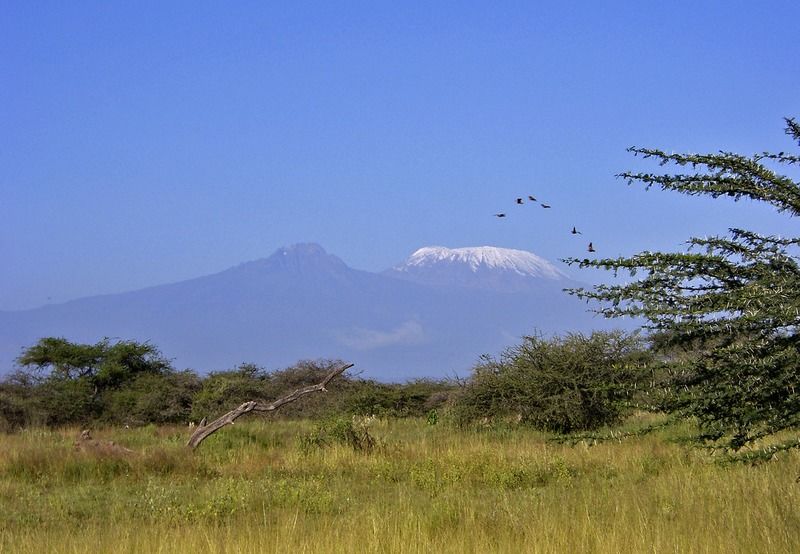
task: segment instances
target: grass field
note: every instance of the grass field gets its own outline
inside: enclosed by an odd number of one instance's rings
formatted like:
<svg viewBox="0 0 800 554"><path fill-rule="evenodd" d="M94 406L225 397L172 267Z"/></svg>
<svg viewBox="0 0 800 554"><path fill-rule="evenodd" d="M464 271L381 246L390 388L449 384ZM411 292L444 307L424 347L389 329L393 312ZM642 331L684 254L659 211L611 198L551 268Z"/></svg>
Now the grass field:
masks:
<svg viewBox="0 0 800 554"><path fill-rule="evenodd" d="M523 429L506 428L460 431L444 424L428 425L419 420L377 420L369 428L379 445L368 454L341 444L323 447L302 439L314 429L313 423L253 420L219 431L191 454L183 445L189 432L184 428L102 429L95 432L96 438L113 440L133 450L134 454L76 451L73 445L79 429L59 431L34 430L0 437L0 553L228 552L233 553L288 552L512 552L685 553L689 552L752 553L800 552L800 453L784 453L772 462L756 466L719 464L708 452L685 445L679 439L690 431L682 425L652 435L619 442L570 446L551 443L546 435Z"/></svg>

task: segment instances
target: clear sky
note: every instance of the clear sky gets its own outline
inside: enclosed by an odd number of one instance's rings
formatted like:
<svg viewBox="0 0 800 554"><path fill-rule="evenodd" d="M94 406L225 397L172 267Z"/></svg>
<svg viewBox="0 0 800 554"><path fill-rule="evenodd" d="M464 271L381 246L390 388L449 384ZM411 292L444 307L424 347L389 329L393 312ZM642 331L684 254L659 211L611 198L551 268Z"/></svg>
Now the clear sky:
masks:
<svg viewBox="0 0 800 554"><path fill-rule="evenodd" d="M691 234L713 234L733 225L797 235L797 222L749 202L709 201L628 187L613 174L643 165L624 150L633 144L679 151L731 150L743 153L797 149L783 133L783 116L800 116L800 2L374 2L51 2L5 1L0 4L0 309L21 309L93 294L123 291L207 274L268 255L285 244L314 241L356 268L380 271L424 245L525 248L551 260L583 254L590 239L601 255L615 256L647 249L678 249ZM531 194L553 205L551 210L513 204L515 197ZM573 267L568 273L587 282L596 278ZM586 234L576 239L568 233L574 224Z"/></svg>

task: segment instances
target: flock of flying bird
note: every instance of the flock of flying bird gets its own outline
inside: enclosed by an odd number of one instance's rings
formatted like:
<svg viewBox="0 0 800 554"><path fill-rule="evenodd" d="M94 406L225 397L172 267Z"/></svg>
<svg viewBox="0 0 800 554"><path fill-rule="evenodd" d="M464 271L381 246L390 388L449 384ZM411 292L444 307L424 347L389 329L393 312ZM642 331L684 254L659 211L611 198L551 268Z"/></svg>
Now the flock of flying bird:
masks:
<svg viewBox="0 0 800 554"><path fill-rule="evenodd" d="M590 252L596 252L592 242L589 241L587 251ZM516 205L521 205L525 203L524 199L521 196L516 199ZM578 235L583 233L577 230L574 225L570 233L573 235ZM505 218L507 213L501 212L499 213L495 213L494 216L500 218ZM531 202L537 202L537 199L533 195L528 195L527 199ZM540 201L540 206L545 209L550 209L551 205L541 202Z"/></svg>

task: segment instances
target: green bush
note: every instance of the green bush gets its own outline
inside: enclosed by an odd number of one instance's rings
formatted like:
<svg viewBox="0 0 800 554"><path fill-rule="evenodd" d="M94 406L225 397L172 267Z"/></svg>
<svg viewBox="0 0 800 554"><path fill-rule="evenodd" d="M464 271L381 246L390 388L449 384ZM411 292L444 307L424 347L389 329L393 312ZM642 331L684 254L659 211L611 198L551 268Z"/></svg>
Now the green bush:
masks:
<svg viewBox="0 0 800 554"><path fill-rule="evenodd" d="M161 374L140 374L127 386L107 392L102 397L102 409L101 418L107 422L140 425L150 423L160 424L171 423L182 423L189 420L192 408L193 397L200 390L201 382L197 375L190 371Z"/></svg>
<svg viewBox="0 0 800 554"><path fill-rule="evenodd" d="M371 452L376 445L376 441L369 431L370 418L346 417L340 416L319 421L316 425L314 431L300 438L300 445L303 450L307 451L313 448L325 448L335 444L345 445L357 452Z"/></svg>
<svg viewBox="0 0 800 554"><path fill-rule="evenodd" d="M0 432L11 432L32 425L41 425L46 423L46 417L41 400L34 392L35 382L34 377L24 372L19 371L13 373L0 383Z"/></svg>
<svg viewBox="0 0 800 554"><path fill-rule="evenodd" d="M593 429L618 422L652 358L638 335L628 335L618 332L595 332L590 335L572 334L547 340L538 336L526 336L521 344L508 349L497 359L486 356L475 368L454 402L452 413L458 423L462 425L488 418L510 418L539 429L563 433Z"/></svg>
<svg viewBox="0 0 800 554"><path fill-rule="evenodd" d="M61 426L73 424L84 424L96 418L99 412L99 406L95 388L87 378L72 379L57 377L49 377L36 388L36 394L44 411L47 425L52 426Z"/></svg>
<svg viewBox="0 0 800 554"><path fill-rule="evenodd" d="M371 381L361 381L359 385L345 401L346 411L360 415L377 415L383 417L426 417L431 411L443 407L455 385L449 382L420 379L402 384L388 384Z"/></svg>
<svg viewBox="0 0 800 554"><path fill-rule="evenodd" d="M202 382L200 389L194 397L191 413L193 418L198 420L204 417L214 418L247 401L258 400L269 403L300 388L321 382L330 371L344 364L338 361L319 360L321 361L301 361L286 369L270 372L254 364L244 364L233 370L211 373ZM297 401L284 406L273 415L282 418L306 418L323 417L342 411L342 406L348 393L356 386L353 381L346 376L340 376L332 381L328 386L329 393L304 396Z"/></svg>
<svg viewBox="0 0 800 554"><path fill-rule="evenodd" d="M282 418L309 418L314 419L329 418L334 414L344 414L348 413L346 406L347 399L360 387L361 381L344 374L331 381L326 387L328 392L320 394L313 394L302 397L297 401L283 406L275 415ZM301 360L290 367L269 373L265 385L265 400L272 401L303 387L320 383L331 371L346 364L339 360Z"/></svg>
<svg viewBox="0 0 800 554"><path fill-rule="evenodd" d="M193 398L191 413L193 419L199 420L205 417L212 419L232 409L243 402L264 398L267 375L264 370L252 364L244 364L233 370L210 373L203 381L199 389Z"/></svg>

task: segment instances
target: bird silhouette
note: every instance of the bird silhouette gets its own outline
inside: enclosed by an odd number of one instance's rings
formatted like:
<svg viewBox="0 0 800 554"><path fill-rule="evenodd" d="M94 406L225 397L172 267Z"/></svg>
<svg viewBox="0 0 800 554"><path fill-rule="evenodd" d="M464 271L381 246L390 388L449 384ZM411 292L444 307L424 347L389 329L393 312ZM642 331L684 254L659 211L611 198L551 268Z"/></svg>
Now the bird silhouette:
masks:
<svg viewBox="0 0 800 554"><path fill-rule="evenodd" d="M543 203L540 203L541 207L547 209L551 208L551 206L547 204Z"/></svg>
<svg viewBox="0 0 800 554"><path fill-rule="evenodd" d="M528 199L533 202L537 201L536 200L536 198L534 196L530 195L528 195Z"/></svg>
<svg viewBox="0 0 800 554"><path fill-rule="evenodd" d="M575 235L578 234L582 234L582 232L578 231L574 225L571 232L571 234Z"/></svg>
<svg viewBox="0 0 800 554"><path fill-rule="evenodd" d="M496 212L495 217L502 218L506 217L506 214L504 213L497 213Z"/></svg>
<svg viewBox="0 0 800 554"><path fill-rule="evenodd" d="M523 204L523 199L521 198L516 198L516 204Z"/></svg>
<svg viewBox="0 0 800 554"><path fill-rule="evenodd" d="M592 242L590 242L588 246L588 252L596 252L596 251L593 246Z"/></svg>

